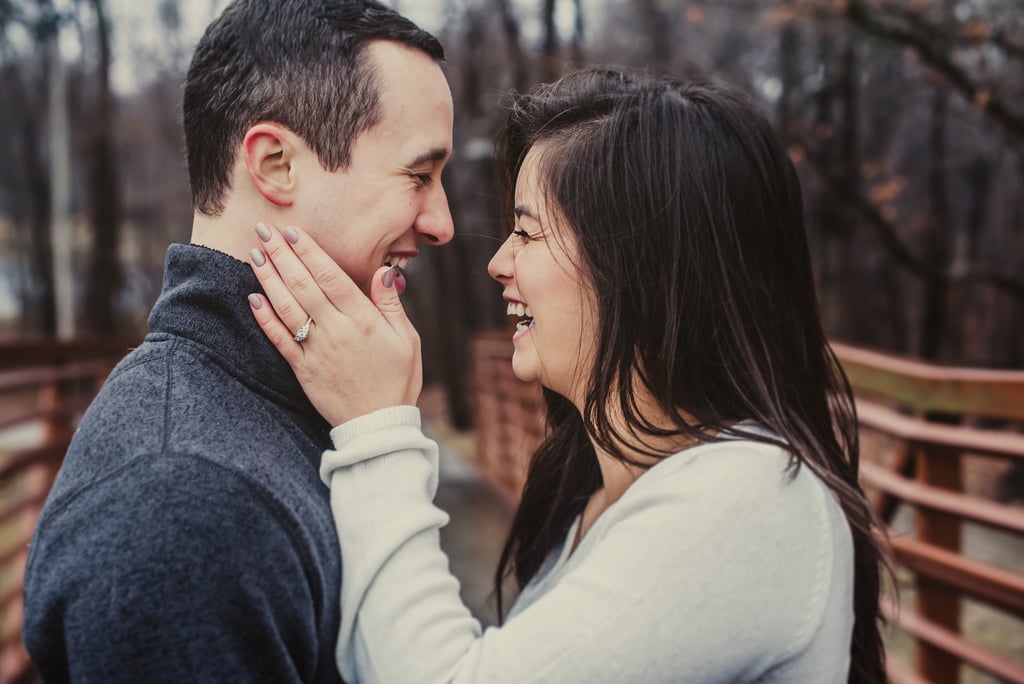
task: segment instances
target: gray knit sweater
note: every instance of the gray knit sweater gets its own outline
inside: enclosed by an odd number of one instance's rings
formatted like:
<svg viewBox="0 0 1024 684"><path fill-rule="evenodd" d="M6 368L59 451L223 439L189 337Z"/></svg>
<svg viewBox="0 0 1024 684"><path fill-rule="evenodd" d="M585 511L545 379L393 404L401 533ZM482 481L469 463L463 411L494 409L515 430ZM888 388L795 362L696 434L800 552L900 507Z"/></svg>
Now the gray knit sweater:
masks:
<svg viewBox="0 0 1024 684"><path fill-rule="evenodd" d="M34 662L48 682L337 682L333 651L339 624L340 554L324 485L318 477L319 454L329 445L328 428L306 399L289 368L255 324L245 296L260 289L248 265L220 253L192 245L174 245L168 251L163 292L150 317L150 335L118 365L85 415L41 516L31 546L25 581L24 639Z"/></svg>

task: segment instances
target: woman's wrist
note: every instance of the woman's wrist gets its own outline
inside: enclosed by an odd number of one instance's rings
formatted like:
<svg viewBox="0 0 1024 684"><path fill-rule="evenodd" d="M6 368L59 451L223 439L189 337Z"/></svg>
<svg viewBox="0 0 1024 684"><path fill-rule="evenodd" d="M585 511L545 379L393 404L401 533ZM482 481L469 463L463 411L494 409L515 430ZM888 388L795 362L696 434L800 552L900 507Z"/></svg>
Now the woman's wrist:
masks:
<svg viewBox="0 0 1024 684"><path fill-rule="evenodd" d="M376 410L341 423L332 428L330 435L336 449L342 449L346 443L360 435L384 429L407 427L421 429L421 415L418 407L410 405L399 405Z"/></svg>
<svg viewBox="0 0 1024 684"><path fill-rule="evenodd" d="M329 486L336 471L345 470L364 470L352 467L365 463L368 468L371 461L379 460L382 465L389 460L383 457L405 452L425 461L430 468L428 489L431 499L436 488L438 449L437 444L422 433L420 410L414 406L393 406L364 415L341 424L331 431L331 437L335 448L324 453L320 468L321 479Z"/></svg>

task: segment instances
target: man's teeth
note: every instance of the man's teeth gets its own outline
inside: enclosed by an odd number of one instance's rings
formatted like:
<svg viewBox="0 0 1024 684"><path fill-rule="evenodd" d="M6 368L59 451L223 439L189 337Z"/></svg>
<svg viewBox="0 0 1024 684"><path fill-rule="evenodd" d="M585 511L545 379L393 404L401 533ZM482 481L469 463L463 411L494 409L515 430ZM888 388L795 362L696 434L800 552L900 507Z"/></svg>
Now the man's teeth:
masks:
<svg viewBox="0 0 1024 684"><path fill-rule="evenodd" d="M521 317L524 316L532 318L532 311L529 306L525 306L521 303L509 302L507 308L507 315L516 315Z"/></svg>
<svg viewBox="0 0 1024 684"><path fill-rule="evenodd" d="M409 262L410 257L406 256L389 256L384 260L384 265L405 269Z"/></svg>

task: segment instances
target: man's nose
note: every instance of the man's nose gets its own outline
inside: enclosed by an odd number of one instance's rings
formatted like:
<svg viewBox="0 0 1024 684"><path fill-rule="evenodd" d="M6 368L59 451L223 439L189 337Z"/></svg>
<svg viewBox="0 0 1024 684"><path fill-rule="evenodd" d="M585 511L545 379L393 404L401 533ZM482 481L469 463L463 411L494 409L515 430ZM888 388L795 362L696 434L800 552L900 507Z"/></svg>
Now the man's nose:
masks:
<svg viewBox="0 0 1024 684"><path fill-rule="evenodd" d="M430 196L417 219L414 228L418 236L431 244L440 245L450 242L454 235L453 221L445 192L442 185L438 183L435 188L431 188Z"/></svg>

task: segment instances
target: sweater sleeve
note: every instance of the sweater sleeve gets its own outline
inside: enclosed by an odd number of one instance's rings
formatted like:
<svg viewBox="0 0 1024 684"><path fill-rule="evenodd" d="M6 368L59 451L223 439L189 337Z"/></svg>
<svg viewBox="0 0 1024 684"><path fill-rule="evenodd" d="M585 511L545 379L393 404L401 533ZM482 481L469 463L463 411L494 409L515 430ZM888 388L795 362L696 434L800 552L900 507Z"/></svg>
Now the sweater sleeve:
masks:
<svg viewBox="0 0 1024 684"><path fill-rule="evenodd" d="M447 517L430 503L436 483L437 446L420 433L418 412L412 407L383 410L334 429L335 451L326 453L320 473L329 484L344 561L343 622L336 655L344 678L362 682L677 682L727 682L754 681L806 647L820 624L831 571L833 545L826 515L816 517L824 503L818 488L787 487L779 469L737 469L728 459L710 459L681 478L670 471L684 460L652 469L597 521L554 585L502 626L482 632L460 600L437 536ZM843 657L839 653L836 676L824 673L821 682L845 680ZM810 511L813 516L803 528L797 522Z"/></svg>

